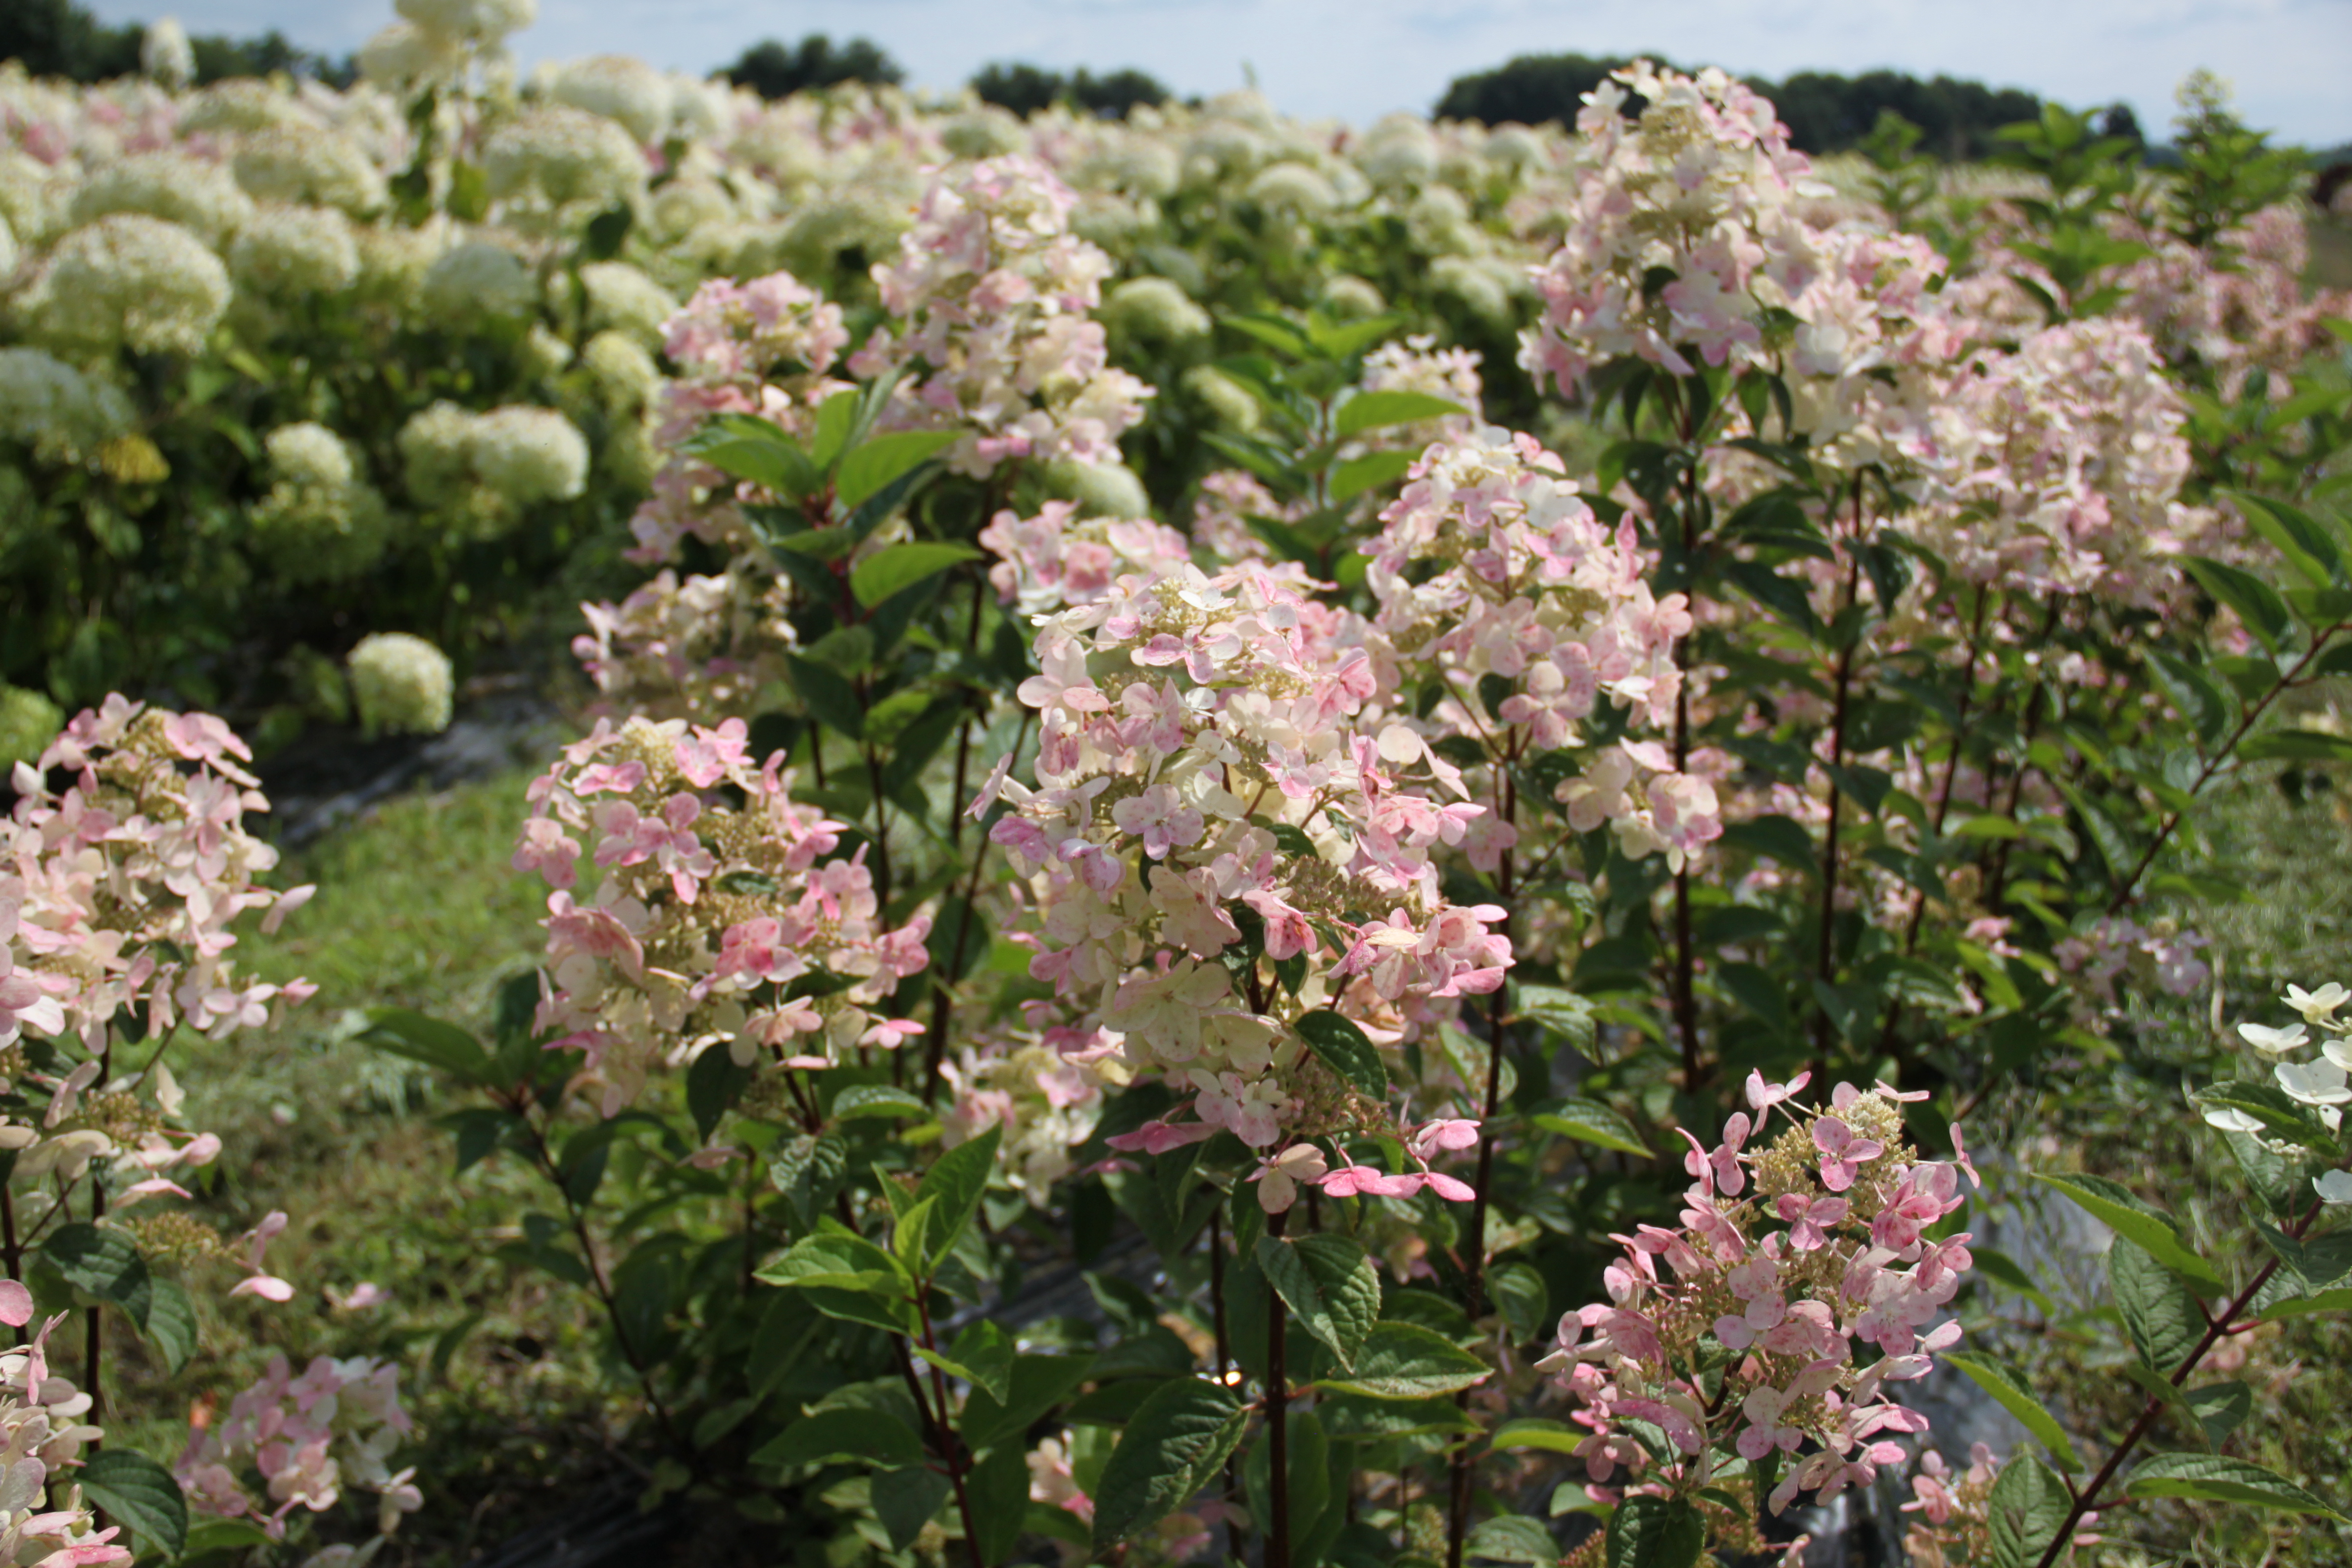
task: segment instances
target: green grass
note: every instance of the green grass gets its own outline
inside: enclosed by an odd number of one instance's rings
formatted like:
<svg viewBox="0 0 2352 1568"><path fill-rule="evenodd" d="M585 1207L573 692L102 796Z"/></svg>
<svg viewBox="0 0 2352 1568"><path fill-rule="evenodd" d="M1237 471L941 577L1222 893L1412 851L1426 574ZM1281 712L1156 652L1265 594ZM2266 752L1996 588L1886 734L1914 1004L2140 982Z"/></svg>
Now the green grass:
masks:
<svg viewBox="0 0 2352 1568"><path fill-rule="evenodd" d="M527 774L520 772L443 792L398 799L287 861L275 880L321 889L273 939L248 934L236 952L241 966L271 980L307 975L320 994L268 1032L173 1045L192 1125L218 1131L226 1146L197 1212L232 1237L274 1207L293 1217L268 1261L299 1293L282 1307L226 1298L234 1270L202 1265L195 1279L204 1347L178 1379L162 1381L131 1344L117 1352L110 1426L117 1438L168 1458L184 1442L190 1399L229 1400L277 1351L299 1363L315 1354L394 1356L419 1437L398 1462L416 1464L428 1500L380 1563L455 1563L576 1500L572 1484L604 1469L628 1412L602 1399L591 1323L576 1296L491 1256L541 1197L528 1172L496 1159L454 1180L451 1136L431 1120L467 1102L423 1069L372 1051L354 1038L367 1006L399 1005L475 1027L486 1024L498 984L536 958L545 887L508 868ZM364 1280L392 1291L393 1304L361 1315L335 1312L323 1293ZM352 1503L320 1519L319 1541L366 1539L366 1513ZM441 1354L443 1332L470 1323L465 1336Z"/></svg>

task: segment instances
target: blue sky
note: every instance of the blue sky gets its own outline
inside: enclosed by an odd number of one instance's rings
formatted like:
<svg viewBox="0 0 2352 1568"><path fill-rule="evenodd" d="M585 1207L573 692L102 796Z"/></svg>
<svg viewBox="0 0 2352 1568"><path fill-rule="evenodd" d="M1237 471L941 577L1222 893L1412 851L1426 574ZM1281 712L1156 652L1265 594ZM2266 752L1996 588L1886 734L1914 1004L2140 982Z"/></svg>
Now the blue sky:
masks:
<svg viewBox="0 0 2352 1568"><path fill-rule="evenodd" d="M617 52L700 72L728 62L751 40L816 31L872 37L906 66L915 85L953 87L988 60L1020 59L1052 67L1141 65L1182 93L1210 93L1242 85L1245 65L1282 110L1365 121L1393 109L1426 110L1452 77L1529 51L1652 51L1773 76L1806 68L1850 71L1883 66L2026 87L2076 105L2127 100L2153 132L2169 122L2173 84L2200 64L2231 79L2249 121L2314 146L2352 142L2352 0L867 0L855 6L795 0L541 0L540 22L515 40L524 61ZM390 19L390 0L177 0L191 31L247 34L276 26L302 45L341 53ZM152 16L173 0L95 0L110 21Z"/></svg>

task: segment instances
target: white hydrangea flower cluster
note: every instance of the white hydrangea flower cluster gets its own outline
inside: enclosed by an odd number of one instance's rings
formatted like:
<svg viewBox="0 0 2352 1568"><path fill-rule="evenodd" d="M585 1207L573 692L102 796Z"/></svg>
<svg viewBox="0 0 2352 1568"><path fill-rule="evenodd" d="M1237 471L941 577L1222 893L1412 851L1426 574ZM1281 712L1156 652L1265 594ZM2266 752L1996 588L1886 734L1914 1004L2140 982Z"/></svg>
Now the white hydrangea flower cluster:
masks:
<svg viewBox="0 0 2352 1568"><path fill-rule="evenodd" d="M380 494L361 476L349 444L321 424L304 422L272 430L265 443L274 479L272 489L255 509L250 521L256 542L281 575L293 582L348 580L363 573L379 561L391 542L391 516Z"/></svg>
<svg viewBox="0 0 2352 1568"><path fill-rule="evenodd" d="M593 262L581 268L579 277L587 297L587 322L592 330L623 331L650 350L662 345L667 321L677 309L677 300L638 268L623 261Z"/></svg>
<svg viewBox="0 0 2352 1568"><path fill-rule="evenodd" d="M361 265L350 221L336 208L271 204L261 207L240 231L228 252L229 269L238 285L257 297L278 302L342 292L356 280Z"/></svg>
<svg viewBox="0 0 2352 1568"><path fill-rule="evenodd" d="M351 137L331 130L312 127L261 132L243 139L234 153L233 165L237 184L257 201L332 208L353 219L365 219L381 210L388 200L387 180L364 150Z"/></svg>
<svg viewBox="0 0 2352 1568"><path fill-rule="evenodd" d="M2281 1000L2303 1020L2279 1028L2245 1020L2236 1026L2239 1037L2270 1064L2279 1089L2332 1133L2341 1131L2346 1106L2352 1105L2352 1021L2336 1016L2352 1000L2352 991L2332 981L2311 992L2292 984ZM2200 1107L2204 1121L2223 1131L2259 1138L2276 1152L2299 1157L2307 1147L2241 1103L2207 1102ZM2324 1171L2314 1178L2314 1188L2324 1204L2352 1206L2352 1170ZM2306 1062L2289 1058L2316 1042L2319 1058Z"/></svg>
<svg viewBox="0 0 2352 1568"><path fill-rule="evenodd" d="M484 149L483 164L489 195L508 204L509 219L559 223L575 210L604 207L633 197L643 185L646 169L644 153L618 122L596 113L558 103L530 107L492 132Z"/></svg>
<svg viewBox="0 0 2352 1568"><path fill-rule="evenodd" d="M226 268L194 232L175 223L131 213L116 213L73 231L61 241L18 307L19 319L34 331L58 345L101 354L123 346L141 353L190 354L199 353L228 308L232 290Z"/></svg>
<svg viewBox="0 0 2352 1568"><path fill-rule="evenodd" d="M537 310L541 293L529 268L513 251L490 240L477 238L461 242L439 255L424 271L419 287L421 306L426 321L436 325L462 330L520 323Z"/></svg>
<svg viewBox="0 0 2352 1568"><path fill-rule="evenodd" d="M353 649L348 658L351 690L364 728L371 733L392 731L436 734L448 728L453 708L453 672L449 658L429 641L408 634L392 633L366 636Z"/></svg>
<svg viewBox="0 0 2352 1568"><path fill-rule="evenodd" d="M0 682L0 767L11 767L18 762L33 762L52 743L65 721L62 710L44 694Z"/></svg>
<svg viewBox="0 0 2352 1568"><path fill-rule="evenodd" d="M68 216L73 226L86 226L117 214L137 214L179 225L209 246L221 247L252 217L253 200L226 166L175 148L133 153L95 167L73 193Z"/></svg>
<svg viewBox="0 0 2352 1568"><path fill-rule="evenodd" d="M408 491L417 504L434 509L444 527L487 537L511 526L530 506L577 498L585 489L590 456L586 442L570 420L554 409L512 405L480 414L443 400L410 418L398 437Z"/></svg>

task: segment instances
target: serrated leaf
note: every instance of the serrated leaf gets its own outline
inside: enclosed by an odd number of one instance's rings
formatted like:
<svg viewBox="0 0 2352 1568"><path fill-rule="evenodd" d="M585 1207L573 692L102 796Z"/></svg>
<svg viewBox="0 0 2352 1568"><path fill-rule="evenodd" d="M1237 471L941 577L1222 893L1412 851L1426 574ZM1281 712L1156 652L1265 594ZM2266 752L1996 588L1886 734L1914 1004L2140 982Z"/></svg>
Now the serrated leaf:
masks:
<svg viewBox="0 0 2352 1568"><path fill-rule="evenodd" d="M1377 1102L1386 1101L1389 1085L1387 1072L1377 1049L1354 1022L1328 1008L1313 1010L1301 1016L1295 1026L1303 1040L1320 1061L1360 1092Z"/></svg>
<svg viewBox="0 0 2352 1568"><path fill-rule="evenodd" d="M131 1238L121 1231L75 1221L62 1226L43 1244L41 1250L69 1283L91 1296L119 1307L136 1321L143 1321L151 1315L152 1282L150 1272Z"/></svg>
<svg viewBox="0 0 2352 1568"><path fill-rule="evenodd" d="M953 542L921 542L890 546L859 562L850 574L850 590L862 606L872 608L904 589L964 562L979 558L981 552L968 545Z"/></svg>
<svg viewBox="0 0 2352 1568"><path fill-rule="evenodd" d="M770 426L770 434L756 435L747 431L694 444L691 455L735 479L746 480L798 501L814 492L822 479L814 465L790 437ZM744 426L764 425L764 421L745 420Z"/></svg>
<svg viewBox="0 0 2352 1568"><path fill-rule="evenodd" d="M1501 1312L1513 1338L1523 1344L1542 1338L1552 1324L1549 1306L1549 1288L1541 1272L1528 1262L1513 1261L1494 1266L1487 1272L1486 1294Z"/></svg>
<svg viewBox="0 0 2352 1568"><path fill-rule="evenodd" d="M1358 393L1339 407L1333 421L1333 435L1342 440L1372 429L1466 413L1460 404L1423 393L1398 390Z"/></svg>
<svg viewBox="0 0 2352 1568"><path fill-rule="evenodd" d="M927 1251L929 1263L933 1267L953 1248L975 1214L993 1167L1003 1133L1003 1123L992 1123L985 1132L945 1152L925 1174L917 1189L917 1198L934 1198L938 1205Z"/></svg>
<svg viewBox="0 0 2352 1568"><path fill-rule="evenodd" d="M836 1120L854 1120L872 1118L901 1119L924 1116L929 1113L919 1097L908 1091L886 1085L855 1085L840 1092L833 1101L829 1113Z"/></svg>
<svg viewBox="0 0 2352 1568"><path fill-rule="evenodd" d="M1009 1397L999 1401L983 1388L976 1390L967 1401L960 1423L963 1436L982 1447L1001 1440L1017 1440L1020 1435L1066 1398L1083 1382L1095 1359L1089 1355L1020 1355L1013 1357L1009 1381Z"/></svg>
<svg viewBox="0 0 2352 1568"><path fill-rule="evenodd" d="M1704 1555L1706 1531L1704 1517L1690 1502L1644 1494L1627 1498L1612 1517L1606 1530L1603 1560L1608 1568L1693 1568Z"/></svg>
<svg viewBox="0 0 2352 1568"><path fill-rule="evenodd" d="M2252 1411L2251 1391L2246 1384L2232 1381L2205 1385L2185 1392L2183 1401L2199 1424L2209 1445L2216 1447L2242 1424Z"/></svg>
<svg viewBox="0 0 2352 1568"><path fill-rule="evenodd" d="M926 1468L909 1468L877 1471L869 1480L869 1500L874 1517L881 1524L893 1551L903 1552L912 1546L948 1500L953 1485L947 1474Z"/></svg>
<svg viewBox="0 0 2352 1568"><path fill-rule="evenodd" d="M1465 1543L1466 1556L1501 1562L1556 1564L1561 1555L1558 1543L1540 1521L1523 1516L1505 1516L1486 1520L1471 1531Z"/></svg>
<svg viewBox="0 0 2352 1568"><path fill-rule="evenodd" d="M1301 1327L1329 1349L1343 1371L1354 1371L1358 1352L1379 1319L1381 1297L1380 1275L1362 1246L1346 1237L1325 1233L1295 1238L1261 1237L1254 1253L1266 1278Z"/></svg>
<svg viewBox="0 0 2352 1568"><path fill-rule="evenodd" d="M2065 1525L2073 1500L2061 1478L2030 1456L2016 1456L2002 1468L1988 1500L1989 1531L1992 1568L2033 1568Z"/></svg>
<svg viewBox="0 0 2352 1568"><path fill-rule="evenodd" d="M2227 1283L2210 1264L2188 1247L2180 1237L2176 1222L2116 1183L2094 1175L2029 1173L2032 1178L2058 1190L2101 1222L2146 1248L2158 1261L2215 1295L2227 1290Z"/></svg>
<svg viewBox="0 0 2352 1568"><path fill-rule="evenodd" d="M2180 1453L2153 1456L2134 1470L2125 1484L2127 1497L2170 1497L2237 1503L2287 1511L2318 1515L2347 1522L2345 1515L2316 1494L2258 1464L2221 1455Z"/></svg>
<svg viewBox="0 0 2352 1568"><path fill-rule="evenodd" d="M2039 1394L2033 1392L2013 1369L1981 1353L1946 1352L1944 1358L2021 1422L2051 1453L2062 1468L2070 1473L2082 1468L2069 1438Z"/></svg>
<svg viewBox="0 0 2352 1568"><path fill-rule="evenodd" d="M2205 1330L2205 1318L2199 1299L2179 1276L2126 1237L2118 1236L2109 1247L2108 1266L2111 1289L2129 1335L2143 1363L2153 1372L2168 1379L2196 1348Z"/></svg>
<svg viewBox="0 0 2352 1568"><path fill-rule="evenodd" d="M923 1463L923 1448L915 1433L901 1420L882 1410L836 1408L804 1416L751 1455L751 1463L782 1468L839 1460L854 1461L881 1468L902 1468Z"/></svg>
<svg viewBox="0 0 2352 1568"><path fill-rule="evenodd" d="M842 459L835 481L835 499L843 511L853 510L961 437L958 431L894 432L871 437L848 452Z"/></svg>
<svg viewBox="0 0 2352 1568"><path fill-rule="evenodd" d="M149 1457L128 1448L109 1447L89 1455L84 1465L71 1474L89 1502L108 1511L113 1521L131 1531L141 1549L174 1556L182 1551L189 1531L184 1492L171 1471Z"/></svg>
<svg viewBox="0 0 2352 1568"><path fill-rule="evenodd" d="M1652 1154L1630 1122L1608 1107L1592 1100L1574 1097L1530 1118L1534 1125L1546 1131L1601 1147L1646 1158Z"/></svg>
<svg viewBox="0 0 2352 1568"><path fill-rule="evenodd" d="M1318 1386L1392 1399L1418 1398L1455 1392L1484 1381L1491 1371L1483 1361L1429 1329L1410 1323L1385 1321L1375 1324L1358 1353L1355 1368L1348 1376L1322 1381Z"/></svg>
<svg viewBox="0 0 2352 1568"><path fill-rule="evenodd" d="M1129 1419L1103 1470L1095 1491L1094 1544L1099 1552L1159 1521L1206 1486L1237 1444L1250 1413L1234 1390L1198 1378L1171 1378L1148 1396Z"/></svg>
<svg viewBox="0 0 2352 1568"><path fill-rule="evenodd" d="M174 1280L151 1278L149 1306L145 1319L137 1324L141 1335L153 1350L167 1373L177 1375L191 1358L199 1343L198 1325L190 1293Z"/></svg>

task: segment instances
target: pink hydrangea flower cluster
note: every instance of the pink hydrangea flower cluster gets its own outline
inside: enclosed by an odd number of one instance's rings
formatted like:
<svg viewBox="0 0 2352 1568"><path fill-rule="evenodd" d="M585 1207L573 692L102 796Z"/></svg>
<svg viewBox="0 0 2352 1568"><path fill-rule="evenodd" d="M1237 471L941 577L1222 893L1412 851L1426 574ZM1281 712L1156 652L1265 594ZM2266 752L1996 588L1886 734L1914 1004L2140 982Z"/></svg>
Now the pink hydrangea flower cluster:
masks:
<svg viewBox="0 0 2352 1568"><path fill-rule="evenodd" d="M117 1568L132 1561L131 1551L113 1543L120 1527L97 1530L92 1513L70 1478L85 1446L102 1436L102 1429L83 1421L94 1400L51 1367L46 1340L68 1316L60 1313L47 1320L27 1342L0 1353L0 1560L47 1568ZM33 1320L34 1301L22 1283L0 1279L0 1323L20 1330Z"/></svg>
<svg viewBox="0 0 2352 1568"><path fill-rule="evenodd" d="M215 1038L272 1022L278 1009L312 994L310 983L243 981L235 971L236 922L258 910L267 933L312 895L308 886L279 894L256 882L277 864L277 850L247 830L247 816L268 809L247 770L247 747L219 718L150 709L117 696L77 716L37 762L15 768L16 810L0 826L0 1080L46 1097L39 1111L0 1117L0 1147L16 1152L15 1175L31 1184L53 1174L79 1181L100 1159L119 1183L117 1205L166 1194L186 1195L169 1173L208 1163L220 1151L218 1137L178 1127L184 1095L164 1064L109 1077L115 1021L131 1015L158 1037L183 1025ZM78 1047L83 1059L48 1071L34 1068L22 1044L27 1032ZM48 788L55 773L72 776L62 793Z"/></svg>
<svg viewBox="0 0 2352 1568"><path fill-rule="evenodd" d="M792 799L781 752L755 766L740 719L714 728L634 719L619 728L603 721L530 787L530 813L514 855L515 869L538 873L551 885L540 1024L587 1056L582 1087L593 1087L607 1117L631 1103L656 1068L682 1066L707 1048L728 1049L740 1066L825 1067L863 1048L893 1049L920 1026L876 1011L903 979L925 967L930 916L919 913L897 929L885 929L864 849L838 857L843 825ZM576 894L583 845L603 878L592 895Z"/></svg>
<svg viewBox="0 0 2352 1568"><path fill-rule="evenodd" d="M1521 363L1573 396L1601 364L1632 356L1684 376L1695 363L1778 372L1790 394L1788 426L1809 437L1815 458L1851 471L1873 464L1904 468L1927 455L1926 420L1940 373L1966 344L1971 329L1934 293L1946 263L1927 241L1856 224L1825 227L1808 219L1803 198L1822 189L1767 102L1714 68L1692 78L1636 62L1590 94L1578 123L1584 138L1561 245L1538 275L1545 314L1522 338ZM1629 90L1646 101L1637 119L1622 114Z"/></svg>
<svg viewBox="0 0 2352 1568"><path fill-rule="evenodd" d="M794 629L773 598L773 585L760 587L755 574L732 570L684 576L667 566L620 602L583 604L588 631L573 637L571 650L605 700L646 716L714 718L751 709L761 692L783 677L782 656L798 645Z"/></svg>
<svg viewBox="0 0 2352 1568"><path fill-rule="evenodd" d="M2236 397L2253 369L2272 372L2274 396L2286 395L2284 377L2330 341L2322 322L2352 313L2352 296L2342 290L2305 291L2304 281L2311 262L2305 222L2294 208L2281 204L2254 212L2240 227L2223 233L2214 254L2127 224L2121 232L2155 251L2122 270L2117 312L2141 323L2170 364L2202 364L2227 396Z"/></svg>
<svg viewBox="0 0 2352 1568"><path fill-rule="evenodd" d="M1070 233L1069 217L1076 198L1045 165L1024 154L947 165L934 174L896 260L875 267L884 304L900 325L877 329L850 363L855 374L871 378L901 367L912 372L896 404L897 416L909 426L967 432L945 456L951 468L982 478L1008 460L1114 462L1118 434L1139 422L1150 386L1108 364L1105 331L1090 316L1113 264L1104 251Z"/></svg>
<svg viewBox="0 0 2352 1568"><path fill-rule="evenodd" d="M2211 516L2179 500L2190 466L2184 405L2147 332L2127 320L2093 318L2035 332L2013 353L1989 350L1962 366L1941 393L1933 417L1934 455L1916 508L1898 523L1974 583L1996 583L2039 594L2089 594L2143 606L2164 599L2181 581L2170 558L2198 545Z"/></svg>
<svg viewBox="0 0 2352 1568"><path fill-rule="evenodd" d="M1678 1228L1640 1226L1604 1276L1610 1299L1563 1315L1556 1350L1542 1362L1579 1404L1572 1419L1591 1433L1579 1447L1599 1499L1620 1468L1653 1486L1705 1486L1724 1447L1753 1462L1778 1453L1788 1460L1769 1500L1777 1513L1803 1490L1829 1498L1906 1458L1887 1434L1925 1432L1927 1419L1894 1402L1889 1386L1922 1376L1959 1335L1958 1321L1935 1322L1971 1264L1966 1233L1935 1239L1929 1230L1965 1202L1960 1178L1976 1179L1956 1127L1957 1163L1921 1162L1902 1133L1903 1096L1883 1085L1866 1090L1840 1083L1825 1109L1797 1104L1805 1076L1780 1087L1752 1074L1746 1089L1750 1112L1735 1113L1712 1149L1685 1132L1690 1185ZM1700 1391L1700 1365L1717 1345L1734 1355L1718 1397ZM1658 1461L1625 1422L1649 1423L1674 1451ZM1763 1140L1777 1111L1788 1124L1768 1142Z"/></svg>
<svg viewBox="0 0 2352 1568"><path fill-rule="evenodd" d="M1366 727L1377 680L1370 656L1352 641L1361 624L1304 595L1297 581L1246 563L1213 578L1189 567L1155 577L1124 576L1101 601L1044 619L1036 646L1042 668L1018 692L1042 722L1035 789L1011 780L1001 763L973 809L1012 802L992 833L1034 889L1032 975L1051 983L1086 1031L1107 1029L1127 1070L1160 1076L1190 1100L1197 1122L1147 1131L1146 1148L1227 1130L1258 1150L1339 1131L1391 1129L1387 1106L1368 1106L1312 1058L1293 1026L1300 1012L1336 1002L1393 1040L1415 1024L1445 1016L1461 995L1494 991L1511 962L1497 908L1454 906L1441 893L1435 853L1460 839L1484 807L1430 793L1452 771L1404 726ZM1262 936L1264 962L1240 959L1244 922ZM1297 960L1296 987L1277 986L1270 965Z"/></svg>
<svg viewBox="0 0 2352 1568"><path fill-rule="evenodd" d="M1047 500L1035 517L1024 519L1009 510L999 511L978 536L978 542L999 558L988 574L1002 600L1032 616L1099 600L1119 576L1135 574L1155 575L1190 563L1190 544L1181 533L1148 519L1081 518L1078 501Z"/></svg>
<svg viewBox="0 0 2352 1568"><path fill-rule="evenodd" d="M1570 395L1600 363L1631 355L1682 376L1692 373L1691 350L1707 365L1761 365L1769 362L1765 310L1786 303L1814 262L1794 201L1811 164L1790 146L1770 104L1717 68L1691 78L1642 61L1618 72L1588 95L1579 117L1580 159L1574 186L1562 194L1567 220L1560 247L1537 275L1545 314L1522 342L1522 364ZM1630 93L1647 100L1637 120L1622 113Z"/></svg>
<svg viewBox="0 0 2352 1568"><path fill-rule="evenodd" d="M423 1500L411 1468L391 1471L388 1460L414 1425L400 1403L397 1364L363 1357L340 1361L323 1356L313 1359L298 1377L283 1356L274 1356L261 1379L234 1397L227 1415L215 1423L199 1418L174 1470L184 1490L197 1510L214 1516L253 1519L275 1540L285 1538L289 1518L298 1508L321 1513L352 1488L378 1494L378 1533L394 1534L403 1515L419 1510ZM247 1489L247 1471L258 1472L261 1499Z"/></svg>
<svg viewBox="0 0 2352 1568"><path fill-rule="evenodd" d="M1267 546L1248 523L1253 517L1287 523L1300 520L1310 509L1303 504L1281 502L1257 478L1242 469L1221 469L1205 476L1200 483L1192 528L1193 542L1227 563L1266 559Z"/></svg>
<svg viewBox="0 0 2352 1568"><path fill-rule="evenodd" d="M1578 745L1580 724L1607 700L1644 724L1671 723L1681 678L1675 647L1692 624L1683 595L1654 596L1630 520L1612 530L1601 523L1565 476L1564 464L1530 437L1486 426L1458 441L1433 445L1412 470L1402 496L1381 514L1381 532L1368 542L1367 584L1380 604L1374 623L1399 669L1416 665L1442 673L1454 695L1433 717L1455 733L1493 734L1501 727L1522 727L1537 750ZM1578 832L1611 824L1629 856L1663 852L1676 868L1721 833L1716 793L1705 780L1674 769L1671 755L1654 742L1635 741L1609 747L1560 788ZM1513 825L1497 822L1479 837L1472 860L1489 868L1516 836ZM1492 673L1514 683L1514 692L1489 716L1476 693L1479 678Z"/></svg>
<svg viewBox="0 0 2352 1568"><path fill-rule="evenodd" d="M681 541L690 535L724 549L740 549L751 541L737 499L747 488L683 448L688 439L716 416L733 414L765 418L799 438L810 435L814 407L847 384L828 375L848 341L841 310L784 271L740 283L723 279L708 281L666 325L666 350L682 374L664 382L656 395L655 439L666 457L631 524L639 543L629 557L649 564L672 560Z"/></svg>

